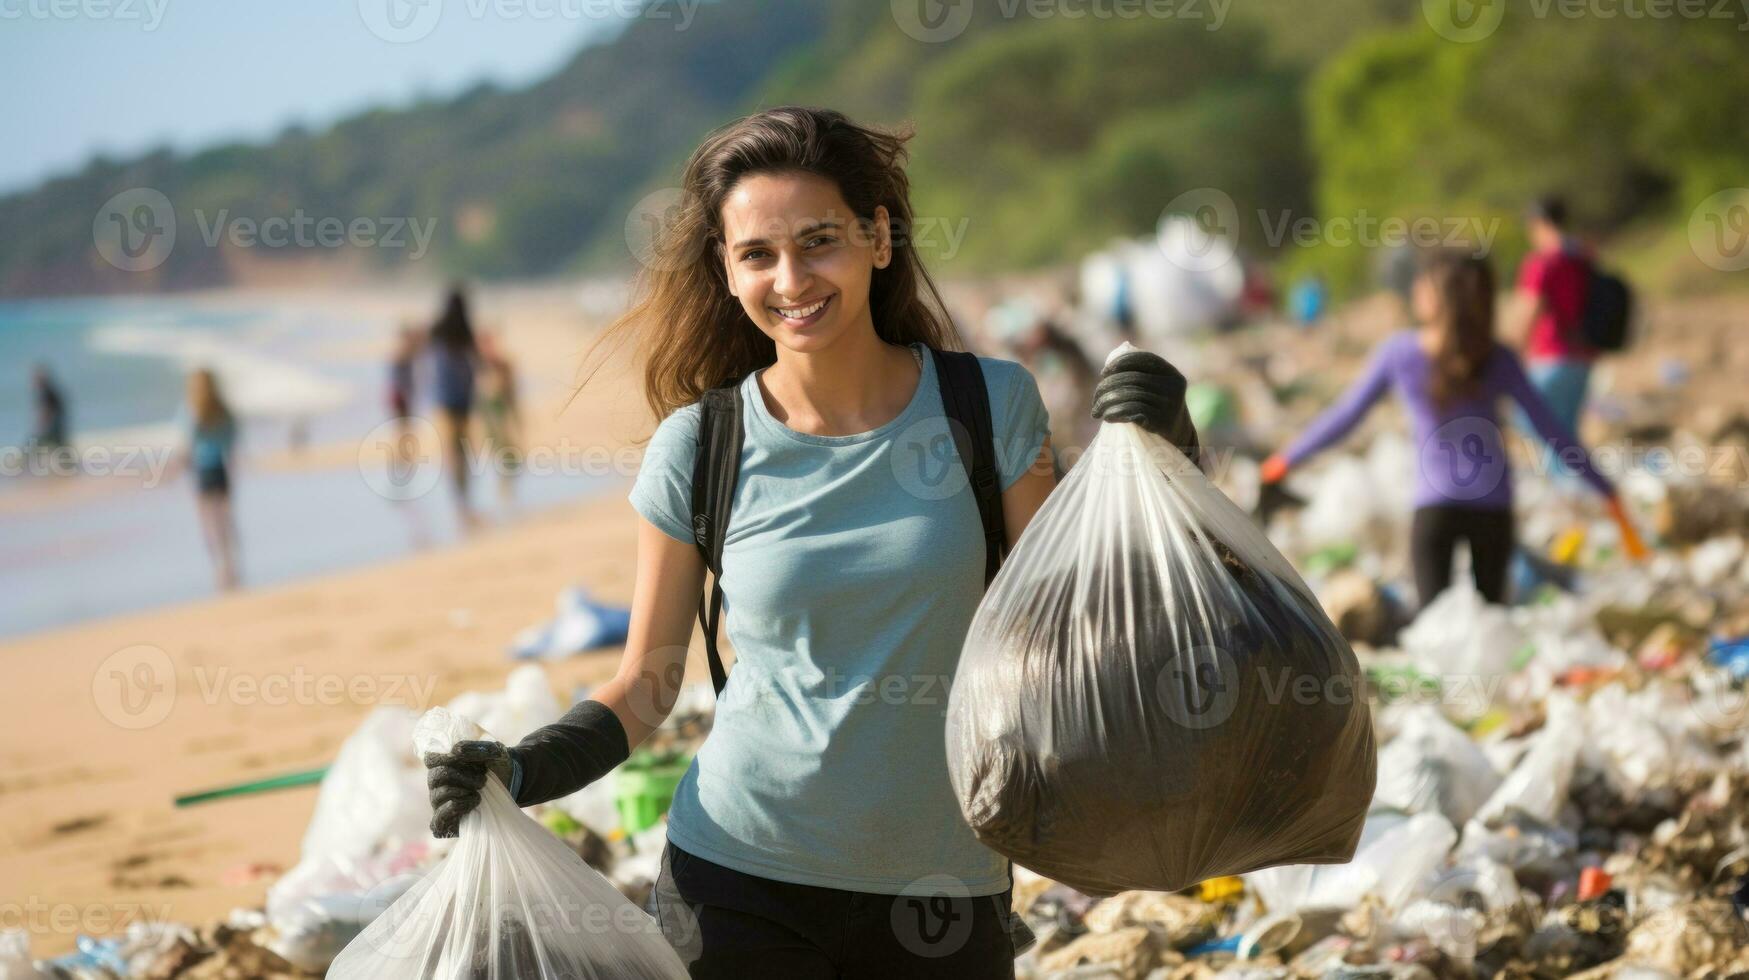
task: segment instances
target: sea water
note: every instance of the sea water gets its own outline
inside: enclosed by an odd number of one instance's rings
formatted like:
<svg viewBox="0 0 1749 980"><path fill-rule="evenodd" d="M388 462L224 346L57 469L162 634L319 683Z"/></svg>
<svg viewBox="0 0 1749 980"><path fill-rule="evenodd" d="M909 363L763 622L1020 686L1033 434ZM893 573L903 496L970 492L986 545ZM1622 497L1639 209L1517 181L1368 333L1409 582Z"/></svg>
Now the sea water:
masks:
<svg viewBox="0 0 1749 980"><path fill-rule="evenodd" d="M387 559L459 539L463 533L446 480L414 501L392 501L373 490L354 452L323 451L329 446L358 447L388 419L385 355L396 323L338 316L330 310L264 301L259 307L150 297L0 303L0 454L0 521L0 637L212 594L214 585L189 474L154 481L151 476L187 439L175 423L190 370L211 367L240 424L232 475L232 500L244 587L278 583ZM69 429L85 470L99 469L97 448L111 470L129 461L139 476L78 475L68 478L13 472L35 421L29 372L36 363L49 367L67 402ZM572 471L519 476L514 513L599 491L611 478ZM498 502L496 478L476 475L470 499L486 522L504 520L513 510ZM295 449L309 446L319 462L300 466ZM524 397L539 388L524 382Z"/></svg>

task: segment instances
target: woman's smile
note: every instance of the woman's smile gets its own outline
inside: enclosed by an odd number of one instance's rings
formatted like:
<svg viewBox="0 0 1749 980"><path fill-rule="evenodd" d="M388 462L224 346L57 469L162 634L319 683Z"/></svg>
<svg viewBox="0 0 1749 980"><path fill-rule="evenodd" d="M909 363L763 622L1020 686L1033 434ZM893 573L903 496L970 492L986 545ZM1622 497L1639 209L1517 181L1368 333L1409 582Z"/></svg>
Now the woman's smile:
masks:
<svg viewBox="0 0 1749 980"><path fill-rule="evenodd" d="M767 308L793 328L802 329L817 323L829 310L833 294L806 302L784 306L772 306Z"/></svg>

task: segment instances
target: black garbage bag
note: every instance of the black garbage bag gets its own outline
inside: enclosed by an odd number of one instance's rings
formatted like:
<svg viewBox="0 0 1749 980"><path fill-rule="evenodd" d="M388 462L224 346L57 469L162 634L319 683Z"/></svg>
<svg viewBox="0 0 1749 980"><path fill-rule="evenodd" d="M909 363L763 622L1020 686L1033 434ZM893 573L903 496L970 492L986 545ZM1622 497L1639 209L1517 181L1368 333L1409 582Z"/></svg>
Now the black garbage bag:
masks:
<svg viewBox="0 0 1749 980"><path fill-rule="evenodd" d="M1260 531L1169 443L1129 423L1108 423L1032 520L982 602L966 640L947 711L949 772L964 817L982 842L1027 868L1086 892L1102 895L1128 889L1177 890L1202 880L1280 864L1341 863L1352 857L1375 786L1376 750L1356 657L1300 578Z"/></svg>

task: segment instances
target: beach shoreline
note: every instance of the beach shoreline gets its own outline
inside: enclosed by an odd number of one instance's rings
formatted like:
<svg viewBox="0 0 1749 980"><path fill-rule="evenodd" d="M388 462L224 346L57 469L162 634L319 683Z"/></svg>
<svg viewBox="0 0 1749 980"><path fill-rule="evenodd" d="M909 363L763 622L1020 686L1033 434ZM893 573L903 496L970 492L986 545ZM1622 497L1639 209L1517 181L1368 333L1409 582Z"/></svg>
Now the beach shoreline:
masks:
<svg viewBox="0 0 1749 980"><path fill-rule="evenodd" d="M635 558L635 513L625 499L631 472L604 474L577 499L545 506L439 547L290 581L42 630L0 641L11 682L0 686L0 715L8 719L0 754L0 804L8 815L0 849L0 928L24 928L39 959L69 952L80 934L109 935L140 919L203 923L261 903L275 872L292 867L316 797L314 785L177 810L176 795L323 766L373 706L397 702L419 711L469 690L499 691L513 666L506 649L517 631L550 618L559 590L580 584L602 602L629 604ZM598 324L578 310L571 286L481 291L482 320L503 324L503 338L540 395L525 400L529 446L592 447L624 462L653 428L628 352L609 352L593 382L571 399L578 363ZM209 294L200 303L251 306L291 300L391 317L406 305L435 306L431 293L246 293ZM543 666L561 698L611 675L621 650L611 648ZM357 470L361 450L344 445L311 448L304 459L264 456L260 466ZM360 356L386 355L389 336L362 339ZM49 510L11 514L15 520L38 519ZM142 658L165 669L140 676Z"/></svg>
<svg viewBox="0 0 1749 980"><path fill-rule="evenodd" d="M413 424L404 429L418 441L411 481L386 486L390 448L403 430L389 422L386 367L401 325L426 322L437 306L437 290L246 290L204 293L118 306L101 316L103 332L157 330L178 340L153 371L205 350L236 360L252 341L292 355L288 370L307 375L303 390L340 389L345 405L308 416L241 412L239 451L231 465L245 585L276 584L385 560L466 536L441 471L441 443L425 399L416 397ZM0 484L0 582L13 599L0 602L0 640L209 594L212 584L195 517L193 488L172 425L143 423L74 434L72 474L11 477ZM635 475L637 456L626 447L652 428L638 396L622 387L573 399L580 359L607 311L583 300L585 289L568 284L483 287L475 292L478 324L493 333L516 367L521 404L523 463L513 480L499 480L499 468L476 440L471 497L488 523L499 523L596 493L614 479ZM76 377L61 379L72 395L75 426L83 395L97 396ZM620 363L603 371L592 389L614 386L629 369ZM300 344L286 338L305 326L313 338ZM219 323L223 328L175 326L177 315L192 324ZM122 311L139 309L139 327Z"/></svg>

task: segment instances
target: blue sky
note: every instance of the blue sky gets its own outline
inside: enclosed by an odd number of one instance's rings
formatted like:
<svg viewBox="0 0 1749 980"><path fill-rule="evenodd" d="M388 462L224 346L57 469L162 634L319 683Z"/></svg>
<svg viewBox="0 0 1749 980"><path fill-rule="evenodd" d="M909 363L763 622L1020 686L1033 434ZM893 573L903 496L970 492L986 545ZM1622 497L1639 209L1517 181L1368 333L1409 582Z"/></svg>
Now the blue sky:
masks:
<svg viewBox="0 0 1749 980"><path fill-rule="evenodd" d="M19 0L0 0L0 116L6 137L0 141L0 193L28 187L51 175L77 169L97 150L124 157L166 143L183 151L233 139L266 139L293 121L314 127L370 106L404 104L422 95L454 93L485 77L510 85L534 80L564 63L587 40L613 30L622 0ZM371 22L390 36L417 38L397 44L372 32ZM400 20L385 19L391 3Z"/></svg>

